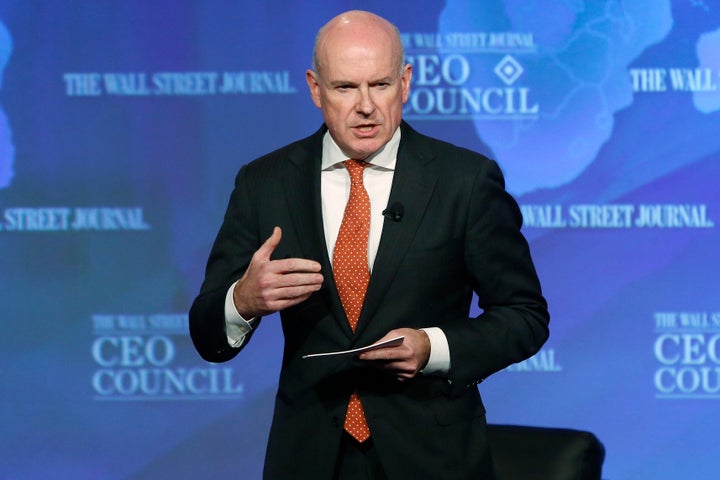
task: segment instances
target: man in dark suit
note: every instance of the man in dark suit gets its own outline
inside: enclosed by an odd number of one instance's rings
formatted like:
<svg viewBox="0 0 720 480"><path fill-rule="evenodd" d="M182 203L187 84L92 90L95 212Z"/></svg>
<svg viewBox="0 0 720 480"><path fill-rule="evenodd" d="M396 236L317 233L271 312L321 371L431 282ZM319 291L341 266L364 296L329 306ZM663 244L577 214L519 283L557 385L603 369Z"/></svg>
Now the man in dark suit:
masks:
<svg viewBox="0 0 720 480"><path fill-rule="evenodd" d="M232 359L250 339L262 316L279 311L284 335L284 353L265 463L265 479L492 479L493 473L486 437L485 411L476 385L491 374L535 354L547 338L549 317L527 244L520 232L521 216L515 201L504 191L504 180L496 163L476 153L421 135L401 120L402 107L408 98L412 69L405 61L397 28L369 12L352 11L336 17L318 32L312 67L306 74L312 100L322 111L325 123L316 133L247 164L238 173L228 209L209 258L204 284L190 311L190 333L197 349L204 359L218 363ZM349 349L403 336L403 343L352 356L302 357L308 354ZM468 317L473 292L478 294L482 315Z"/></svg>

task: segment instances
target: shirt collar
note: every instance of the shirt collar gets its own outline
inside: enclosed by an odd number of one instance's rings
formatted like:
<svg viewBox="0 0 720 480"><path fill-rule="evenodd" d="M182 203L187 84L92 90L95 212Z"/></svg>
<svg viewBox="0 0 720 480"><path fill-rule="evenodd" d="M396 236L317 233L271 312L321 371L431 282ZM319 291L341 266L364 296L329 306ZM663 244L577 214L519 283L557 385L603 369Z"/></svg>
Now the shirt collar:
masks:
<svg viewBox="0 0 720 480"><path fill-rule="evenodd" d="M397 156L401 135L401 130L399 126L388 142L376 152L364 160L372 165L371 166L387 170L394 170L396 164ZM350 158L343 153L328 131L323 138L323 150L321 168L323 171L335 168L341 163Z"/></svg>

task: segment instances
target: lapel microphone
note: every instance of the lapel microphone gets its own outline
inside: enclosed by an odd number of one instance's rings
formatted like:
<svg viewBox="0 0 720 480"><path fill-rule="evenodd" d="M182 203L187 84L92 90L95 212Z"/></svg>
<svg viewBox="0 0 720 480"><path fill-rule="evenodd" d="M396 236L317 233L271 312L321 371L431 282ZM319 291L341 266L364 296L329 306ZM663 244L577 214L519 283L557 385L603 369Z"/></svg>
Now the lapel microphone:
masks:
<svg viewBox="0 0 720 480"><path fill-rule="evenodd" d="M404 209L403 205L399 202L394 202L381 213L386 218L394 222L400 222L404 214Z"/></svg>

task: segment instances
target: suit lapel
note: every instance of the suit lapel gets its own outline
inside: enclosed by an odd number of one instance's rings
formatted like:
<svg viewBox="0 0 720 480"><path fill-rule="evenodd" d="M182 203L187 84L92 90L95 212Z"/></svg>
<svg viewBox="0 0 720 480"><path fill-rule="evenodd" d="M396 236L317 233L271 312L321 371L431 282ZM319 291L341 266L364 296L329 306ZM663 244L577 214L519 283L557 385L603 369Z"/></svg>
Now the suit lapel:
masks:
<svg viewBox="0 0 720 480"><path fill-rule="evenodd" d="M423 218L426 207L432 195L437 177L432 156L418 148L417 138L418 134L403 123L402 136L388 205L398 202L404 206L404 212L400 221L384 220L381 238L363 308L356 333L360 334L364 330L380 304L388 287L393 280L399 266L412 241Z"/></svg>
<svg viewBox="0 0 720 480"><path fill-rule="evenodd" d="M291 168L286 169L283 174L283 183L287 206L300 247L300 251L293 254L320 262L324 279L320 294L330 306L340 328L349 339L353 334L338 295L332 272L332 266L327 249L327 243L324 235L322 215L321 186L322 139L327 128L323 127L310 138L303 147L293 150L289 157Z"/></svg>

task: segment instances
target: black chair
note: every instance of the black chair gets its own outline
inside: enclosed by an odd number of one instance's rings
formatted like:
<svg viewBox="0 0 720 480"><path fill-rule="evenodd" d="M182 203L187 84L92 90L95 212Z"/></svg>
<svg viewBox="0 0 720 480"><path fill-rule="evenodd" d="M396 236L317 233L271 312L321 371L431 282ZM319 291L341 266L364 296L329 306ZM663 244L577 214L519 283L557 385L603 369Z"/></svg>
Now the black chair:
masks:
<svg viewBox="0 0 720 480"><path fill-rule="evenodd" d="M497 480L601 480L602 468L605 456L605 448L596 436L590 432L570 429L490 424L488 428L488 437L495 465Z"/></svg>

